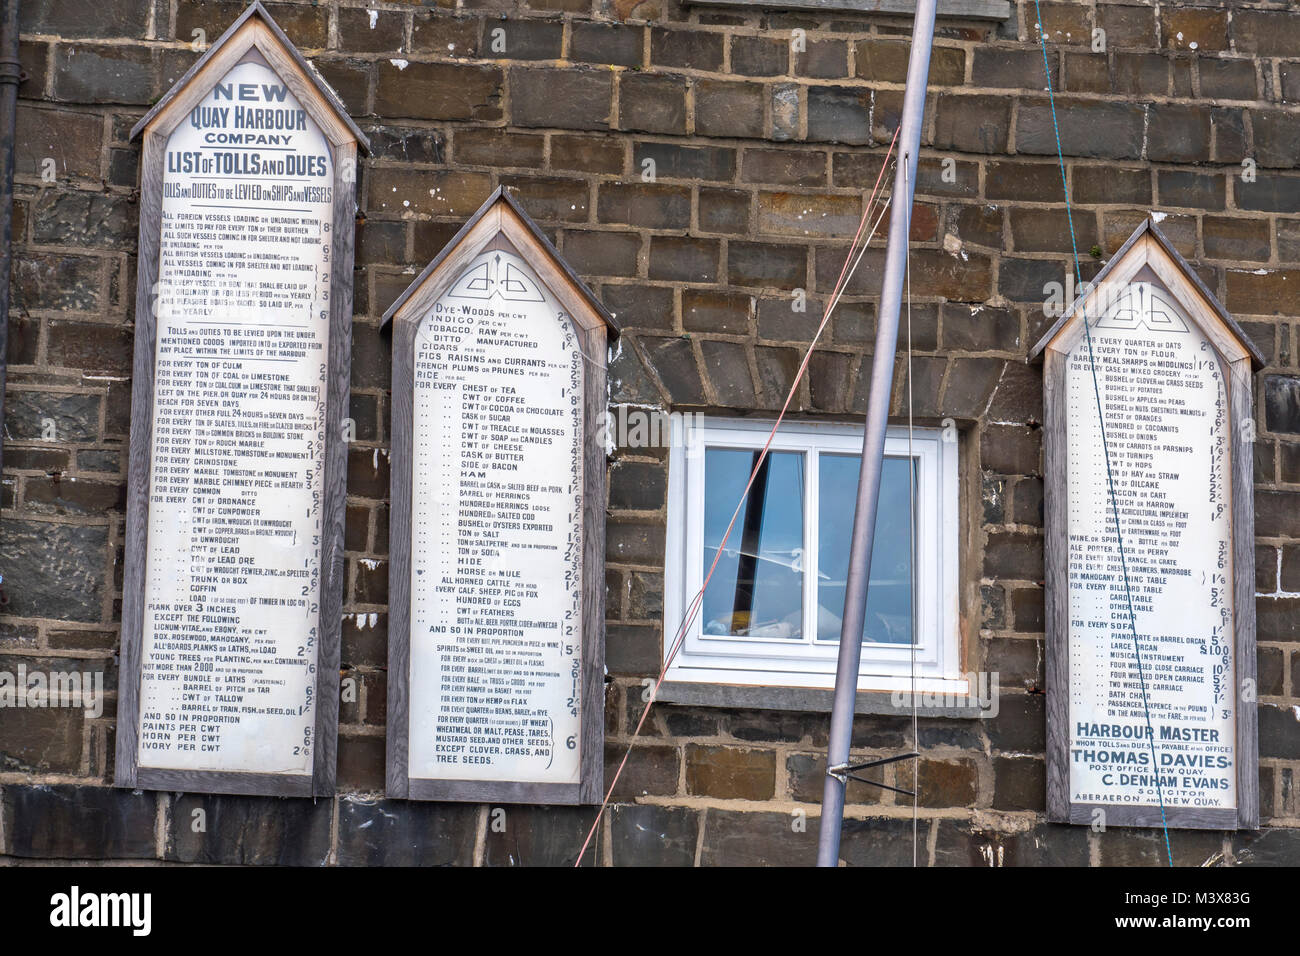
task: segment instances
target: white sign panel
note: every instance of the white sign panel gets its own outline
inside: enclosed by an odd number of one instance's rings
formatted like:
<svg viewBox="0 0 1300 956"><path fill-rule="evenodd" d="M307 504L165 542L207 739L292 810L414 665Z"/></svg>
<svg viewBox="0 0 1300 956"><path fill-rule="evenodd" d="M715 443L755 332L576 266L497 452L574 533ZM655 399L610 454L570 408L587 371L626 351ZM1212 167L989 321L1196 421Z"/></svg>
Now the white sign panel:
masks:
<svg viewBox="0 0 1300 956"><path fill-rule="evenodd" d="M583 359L572 321L523 259L502 249L481 252L421 320L415 335L412 456L409 776L414 779L579 783L580 777Z"/></svg>
<svg viewBox="0 0 1300 956"><path fill-rule="evenodd" d="M1122 563L1107 486L1107 457L1102 438L1087 339L1082 337L1067 357L1065 381L1068 429L1069 727L1070 801L1078 804L1148 806L1172 808L1235 808L1236 801L1231 512L1230 492L1231 440L1228 399L1223 369L1209 340L1158 285L1138 281L1129 285L1092 330L1092 345L1124 550ZM1136 650L1125 583L1125 563L1137 636Z"/></svg>
<svg viewBox="0 0 1300 956"><path fill-rule="evenodd" d="M233 67L169 137L165 155L157 309L157 336L138 748L140 768L306 774L312 773L322 522L322 488L333 178L330 150L318 126L270 68L250 60Z"/></svg>

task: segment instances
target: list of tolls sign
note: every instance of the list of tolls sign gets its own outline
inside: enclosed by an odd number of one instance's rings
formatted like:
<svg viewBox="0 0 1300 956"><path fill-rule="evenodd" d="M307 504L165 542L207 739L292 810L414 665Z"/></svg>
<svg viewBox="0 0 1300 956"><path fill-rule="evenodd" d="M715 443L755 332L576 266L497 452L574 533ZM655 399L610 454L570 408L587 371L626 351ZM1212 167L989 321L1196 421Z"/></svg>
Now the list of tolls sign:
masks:
<svg viewBox="0 0 1300 956"><path fill-rule="evenodd" d="M1097 283L1044 338L1044 446L1049 816L1054 820L1100 826L1161 826L1228 829L1255 825L1258 811L1254 667L1251 363L1258 358L1251 345L1154 225L1143 225L1100 274Z"/></svg>
<svg viewBox="0 0 1300 956"><path fill-rule="evenodd" d="M1135 283L1122 304L1094 325L1091 344L1080 342L1067 359L1065 389L1071 423L1069 513L1069 601L1071 644L1070 748L1071 798L1074 803L1153 804L1162 798L1166 807L1234 808L1233 746L1234 710L1228 497L1229 437L1225 377L1205 335L1181 316L1166 294L1148 283ZM1102 389L1106 448L1103 443L1093 386L1094 373ZM1107 465L1113 482L1114 505L1108 497ZM1124 547L1122 557L1116 533L1116 511Z"/></svg>
<svg viewBox="0 0 1300 956"><path fill-rule="evenodd" d="M388 793L418 799L561 803L593 802L601 790L603 671L604 418L606 398L603 361L612 322L513 199L499 189L387 313L393 321L393 413L388 746Z"/></svg>
<svg viewBox="0 0 1300 956"><path fill-rule="evenodd" d="M522 259L499 249L479 255L420 322L415 341L411 682L413 698L428 704L411 712L410 766L413 777L454 779L493 779L574 784L579 780L579 630L582 576L582 357L572 323Z"/></svg>
<svg viewBox="0 0 1300 956"><path fill-rule="evenodd" d="M213 89L209 105L194 108L186 124L196 133L178 130L174 142L167 151L167 174L218 176L263 176L323 179L329 175L329 159L319 133L305 111L298 107L286 88L267 68L251 63L238 67ZM214 194L233 199L291 201L296 191L290 183L264 183L239 181L227 188L213 187ZM251 146L278 151L269 156ZM315 153L295 151L305 149L323 150Z"/></svg>
<svg viewBox="0 0 1300 956"><path fill-rule="evenodd" d="M153 442L154 482L149 502L150 550L146 583L141 700L140 767L307 773L313 756L320 575L321 513L332 198L330 159L323 135L271 69L248 61L232 69L168 139L162 211Z"/></svg>
<svg viewBox="0 0 1300 956"><path fill-rule="evenodd" d="M189 791L304 795L334 792L346 454L340 423L348 405L355 159L366 140L262 7L254 2L135 128L143 138L139 255L116 782L123 786Z"/></svg>

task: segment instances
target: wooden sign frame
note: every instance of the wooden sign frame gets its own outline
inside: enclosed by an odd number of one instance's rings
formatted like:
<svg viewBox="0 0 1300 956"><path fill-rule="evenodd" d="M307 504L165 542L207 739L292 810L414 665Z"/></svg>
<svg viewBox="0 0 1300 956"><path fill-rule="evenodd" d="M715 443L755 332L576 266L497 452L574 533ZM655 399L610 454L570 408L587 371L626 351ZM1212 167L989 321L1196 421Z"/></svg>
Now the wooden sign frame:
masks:
<svg viewBox="0 0 1300 956"><path fill-rule="evenodd" d="M258 1L252 4L133 129L132 138L143 135L142 172L126 536L115 784L122 787L176 791L293 796L330 796L335 791L341 615L345 583L343 555L347 449L340 430L349 405L356 167L358 150L368 151L369 143L341 104ZM311 774L293 774L141 768L138 761L141 674L151 478L157 323L151 302L159 274L164 159L169 135L229 70L248 59L266 63L279 77L320 129L331 150L334 177L325 444L323 452L322 520L313 768Z"/></svg>
<svg viewBox="0 0 1300 956"><path fill-rule="evenodd" d="M603 774L606 450L596 431L607 412L605 356L609 339L619 334L616 324L511 195L499 187L385 313L383 323L392 322L392 412L388 706L387 719L387 794L391 797L424 800L559 804L597 804L603 796ZM411 587L414 346L418 324L477 255L497 246L519 253L573 319L584 356L583 520L580 736L580 781L575 784L410 778L409 773Z"/></svg>
<svg viewBox="0 0 1300 956"><path fill-rule="evenodd" d="M1257 714L1254 694L1243 694L1243 688L1256 685L1253 452L1238 423L1253 419L1253 369L1264 366L1261 354L1151 219L1145 220L1092 282L1091 290L1048 330L1028 356L1032 360L1041 355L1044 363L1045 590L1047 714L1047 810L1049 821L1093 825L1095 809L1104 809L1106 826L1157 827L1163 825L1160 807L1070 802L1069 752L1068 423L1064 388L1066 358L1084 334L1083 316L1094 322L1110 289L1127 285L1144 267L1153 271L1216 350L1228 389L1230 478L1234 627L1236 809L1176 807L1164 810L1168 827L1191 829L1255 829L1259 820Z"/></svg>

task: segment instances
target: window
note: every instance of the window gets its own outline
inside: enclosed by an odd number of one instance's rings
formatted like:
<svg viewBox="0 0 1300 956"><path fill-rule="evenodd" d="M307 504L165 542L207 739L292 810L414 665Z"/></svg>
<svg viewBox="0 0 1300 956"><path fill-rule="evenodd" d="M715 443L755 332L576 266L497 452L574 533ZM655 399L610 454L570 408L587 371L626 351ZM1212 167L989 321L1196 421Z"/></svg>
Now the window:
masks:
<svg viewBox="0 0 1300 956"><path fill-rule="evenodd" d="M669 482L664 654L670 649L683 617L717 556L717 564L699 611L669 672L670 681L833 688L862 443L860 426L784 422L754 482L719 558L717 551L771 427L771 422L676 416ZM914 429L912 443L913 470L908 467L908 430L891 427L887 435L878 523L872 559L859 686L863 691L909 688L914 651L918 689L953 690L959 675L957 613L957 444L933 429ZM915 534L910 533L913 519L909 480L915 483Z"/></svg>

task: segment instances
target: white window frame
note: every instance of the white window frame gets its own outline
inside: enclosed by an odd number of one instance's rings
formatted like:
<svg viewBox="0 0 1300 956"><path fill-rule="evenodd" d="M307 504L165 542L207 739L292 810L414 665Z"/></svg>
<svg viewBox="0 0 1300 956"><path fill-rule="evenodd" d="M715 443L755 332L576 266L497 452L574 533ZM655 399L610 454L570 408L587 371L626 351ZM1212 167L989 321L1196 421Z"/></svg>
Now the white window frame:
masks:
<svg viewBox="0 0 1300 956"><path fill-rule="evenodd" d="M807 560L804 587L804 623L801 640L704 635L702 615L698 612L667 674L668 681L832 689L839 642L816 641L816 576L819 454L861 454L863 431L860 426L826 423L784 422L772 442L771 450L804 453L804 553ZM960 666L958 567L958 445L940 429L915 428L912 435L912 455L918 461L915 575L916 690L963 693L968 685ZM773 422L692 416L673 416L672 458L669 469L665 573L663 656L666 661L687 607L698 593L705 573L703 546L705 447L761 450ZM909 690L912 686L912 645L864 645L858 685L862 691ZM908 458L908 432L906 426L891 426L886 433L886 457Z"/></svg>

